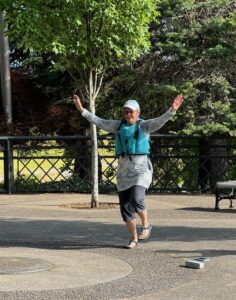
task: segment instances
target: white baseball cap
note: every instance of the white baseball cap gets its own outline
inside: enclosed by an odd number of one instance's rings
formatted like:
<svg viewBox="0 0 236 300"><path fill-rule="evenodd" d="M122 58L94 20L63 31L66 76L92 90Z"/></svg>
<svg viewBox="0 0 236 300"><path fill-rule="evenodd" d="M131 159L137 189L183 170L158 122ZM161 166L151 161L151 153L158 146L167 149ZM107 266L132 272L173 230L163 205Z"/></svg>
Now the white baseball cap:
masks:
<svg viewBox="0 0 236 300"><path fill-rule="evenodd" d="M136 110L140 111L140 107L137 101L135 100L129 100L127 101L126 101L123 107L124 108L129 108L133 110Z"/></svg>

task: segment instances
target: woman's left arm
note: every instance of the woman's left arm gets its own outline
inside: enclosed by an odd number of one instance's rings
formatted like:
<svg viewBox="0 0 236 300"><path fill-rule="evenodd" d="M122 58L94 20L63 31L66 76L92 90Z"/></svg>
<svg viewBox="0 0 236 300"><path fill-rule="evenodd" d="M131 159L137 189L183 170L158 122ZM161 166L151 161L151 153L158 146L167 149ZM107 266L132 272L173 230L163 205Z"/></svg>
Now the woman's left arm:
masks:
<svg viewBox="0 0 236 300"><path fill-rule="evenodd" d="M159 117L152 119L147 120L142 123L142 127L144 131L144 132L149 133L154 132L161 128L170 118L174 115L181 105L183 101L183 97L182 95L178 95L173 101L171 108L165 113Z"/></svg>

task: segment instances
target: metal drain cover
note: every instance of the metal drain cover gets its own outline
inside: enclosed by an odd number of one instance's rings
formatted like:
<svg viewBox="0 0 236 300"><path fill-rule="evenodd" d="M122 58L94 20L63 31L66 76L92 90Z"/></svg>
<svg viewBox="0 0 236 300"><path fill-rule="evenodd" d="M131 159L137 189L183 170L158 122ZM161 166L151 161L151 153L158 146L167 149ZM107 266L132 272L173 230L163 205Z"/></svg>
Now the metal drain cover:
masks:
<svg viewBox="0 0 236 300"><path fill-rule="evenodd" d="M0 274L11 274L26 273L44 271L50 269L54 266L53 264L47 261L41 259L24 257L0 257Z"/></svg>

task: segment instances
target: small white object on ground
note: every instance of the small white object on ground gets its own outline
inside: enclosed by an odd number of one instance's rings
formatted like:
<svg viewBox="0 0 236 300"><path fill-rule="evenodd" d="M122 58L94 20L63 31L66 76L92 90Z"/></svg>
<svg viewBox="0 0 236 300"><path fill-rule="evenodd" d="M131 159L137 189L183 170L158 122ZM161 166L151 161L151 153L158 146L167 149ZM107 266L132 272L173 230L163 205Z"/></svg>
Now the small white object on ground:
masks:
<svg viewBox="0 0 236 300"><path fill-rule="evenodd" d="M205 257L199 257L192 259L185 262L185 266L190 268L199 269L203 269L205 267L205 263L209 261L209 258Z"/></svg>

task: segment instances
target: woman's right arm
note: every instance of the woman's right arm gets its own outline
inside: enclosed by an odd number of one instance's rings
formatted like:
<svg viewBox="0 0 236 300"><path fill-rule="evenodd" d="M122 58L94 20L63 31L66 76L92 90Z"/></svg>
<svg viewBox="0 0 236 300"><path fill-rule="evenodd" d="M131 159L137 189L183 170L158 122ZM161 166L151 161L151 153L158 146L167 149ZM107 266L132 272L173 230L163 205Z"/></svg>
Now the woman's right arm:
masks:
<svg viewBox="0 0 236 300"><path fill-rule="evenodd" d="M89 122L94 124L100 128L104 130L112 133L116 133L120 123L120 121L116 120L108 120L97 117L95 114L93 114L86 109L84 109L78 96L74 94L73 98L75 105L79 112L81 112L82 116L86 118Z"/></svg>

